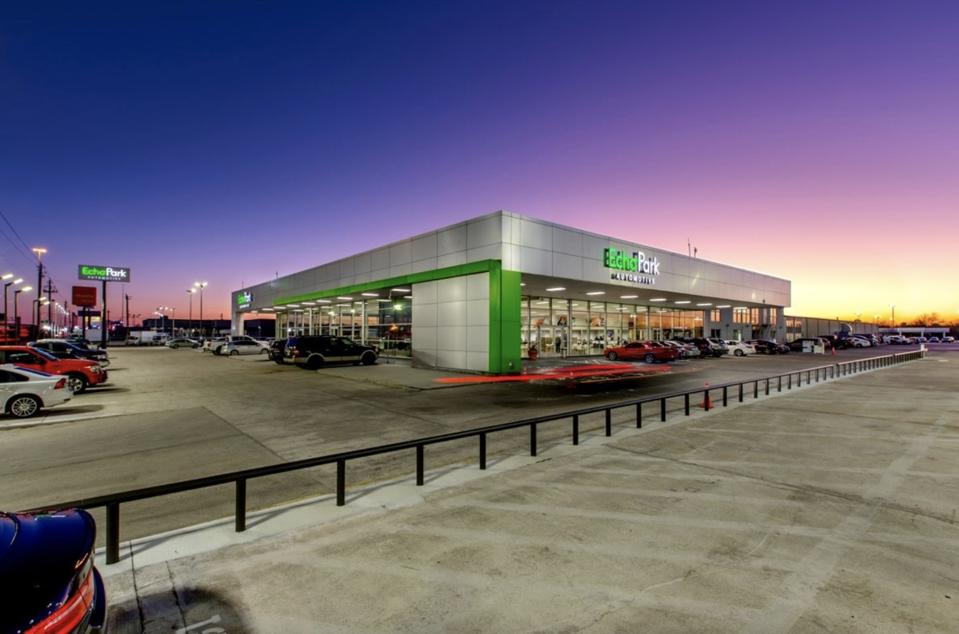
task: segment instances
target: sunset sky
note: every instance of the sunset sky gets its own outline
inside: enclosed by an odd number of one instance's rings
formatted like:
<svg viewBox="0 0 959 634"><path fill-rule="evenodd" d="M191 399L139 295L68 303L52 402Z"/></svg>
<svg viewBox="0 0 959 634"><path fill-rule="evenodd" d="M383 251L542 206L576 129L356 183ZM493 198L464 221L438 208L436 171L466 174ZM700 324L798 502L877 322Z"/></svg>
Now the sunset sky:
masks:
<svg viewBox="0 0 959 634"><path fill-rule="evenodd" d="M0 209L27 244L47 246L50 271L65 296L80 263L131 266L133 312L149 314L162 303L186 316L188 285L207 279L206 316L229 314L229 291L501 208L683 253L689 237L701 257L789 278L794 282L790 314L888 320L892 303L900 320L925 311L959 319L959 2L768 3L511 2L171 3L6 3L0 13ZM0 220L0 267L34 279L35 270L10 226Z"/></svg>

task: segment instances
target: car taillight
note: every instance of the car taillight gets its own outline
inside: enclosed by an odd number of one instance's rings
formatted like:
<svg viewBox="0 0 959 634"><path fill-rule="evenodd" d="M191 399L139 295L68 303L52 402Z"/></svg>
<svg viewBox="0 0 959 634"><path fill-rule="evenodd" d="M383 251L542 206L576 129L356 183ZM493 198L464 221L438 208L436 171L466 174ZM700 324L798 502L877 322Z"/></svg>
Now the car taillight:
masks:
<svg viewBox="0 0 959 634"><path fill-rule="evenodd" d="M54 389L63 389L66 387L67 383L66 379L61 379L55 384Z"/></svg>
<svg viewBox="0 0 959 634"><path fill-rule="evenodd" d="M61 607L43 621L29 629L25 634L68 634L74 632L87 616L95 600L95 594L94 577L92 573L92 564L82 570L83 577L76 589ZM88 559L92 560L92 556Z"/></svg>

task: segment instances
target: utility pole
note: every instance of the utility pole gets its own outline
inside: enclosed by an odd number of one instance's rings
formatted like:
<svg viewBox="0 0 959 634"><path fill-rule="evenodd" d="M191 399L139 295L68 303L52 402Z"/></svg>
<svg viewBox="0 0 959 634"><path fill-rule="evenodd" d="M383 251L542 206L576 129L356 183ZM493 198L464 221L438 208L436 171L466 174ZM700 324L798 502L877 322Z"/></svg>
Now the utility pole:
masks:
<svg viewBox="0 0 959 634"><path fill-rule="evenodd" d="M52 282L52 278L48 277L47 289L48 309L48 314L47 318L48 324L52 333L53 323L52 315L53 309L53 293L59 291L54 288Z"/></svg>
<svg viewBox="0 0 959 634"><path fill-rule="evenodd" d="M35 247L30 250L36 255L38 264L38 274L37 293L42 295L43 289L42 281L43 277L43 270L42 257L47 251L47 249L42 247ZM38 337L42 313L42 307L40 302L38 300L35 317L35 321Z"/></svg>

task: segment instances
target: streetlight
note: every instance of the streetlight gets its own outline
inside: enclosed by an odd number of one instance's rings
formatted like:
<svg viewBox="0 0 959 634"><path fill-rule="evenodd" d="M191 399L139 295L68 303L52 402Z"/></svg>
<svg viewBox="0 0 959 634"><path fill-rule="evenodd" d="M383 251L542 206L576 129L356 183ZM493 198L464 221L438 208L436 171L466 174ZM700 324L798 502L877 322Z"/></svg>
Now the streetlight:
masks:
<svg viewBox="0 0 959 634"><path fill-rule="evenodd" d="M7 300L7 296L8 288L12 285L17 285L23 282L23 278L17 278L11 281L6 281L14 276L11 272L0 277L4 282L4 327L9 321L8 307ZM6 329L5 327L4 336L6 339Z"/></svg>
<svg viewBox="0 0 959 634"><path fill-rule="evenodd" d="M190 336L192 336L192 299L193 295L197 292L197 288L192 288L185 290L188 294L189 298L189 324L188 328L190 332Z"/></svg>
<svg viewBox="0 0 959 634"><path fill-rule="evenodd" d="M203 319L203 292L204 288L209 284L205 281L196 281L193 286L198 289L200 294L200 307L199 307L201 327L201 336L205 335L204 334Z"/></svg>
<svg viewBox="0 0 959 634"><path fill-rule="evenodd" d="M891 322L890 326L891 328L895 328L895 304L891 304L893 305L890 305L891 311Z"/></svg>
<svg viewBox="0 0 959 634"><path fill-rule="evenodd" d="M38 292L42 292L43 285L42 283L43 273L42 256L47 253L47 249L43 247L35 247L30 250L36 255L38 264L38 284L37 286ZM41 307L38 302L37 306L36 319L36 324L39 334L39 330L41 319Z"/></svg>
<svg viewBox="0 0 959 634"><path fill-rule="evenodd" d="M15 336L18 343L20 339L20 329L18 311L18 297L20 293L27 292L33 290L31 286L27 286L23 288L14 290L14 314Z"/></svg>

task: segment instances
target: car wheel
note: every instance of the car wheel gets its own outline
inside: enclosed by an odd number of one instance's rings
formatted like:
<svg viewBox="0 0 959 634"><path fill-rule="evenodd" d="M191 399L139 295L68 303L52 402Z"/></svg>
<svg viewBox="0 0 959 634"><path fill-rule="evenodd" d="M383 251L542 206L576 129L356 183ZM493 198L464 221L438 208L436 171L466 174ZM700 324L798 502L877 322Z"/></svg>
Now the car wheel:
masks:
<svg viewBox="0 0 959 634"><path fill-rule="evenodd" d="M651 353L647 353L644 358L645 363L652 363L656 360L655 359L654 355Z"/></svg>
<svg viewBox="0 0 959 634"><path fill-rule="evenodd" d="M617 358L617 353L612 351L607 354L607 359L611 361L615 361Z"/></svg>
<svg viewBox="0 0 959 634"><path fill-rule="evenodd" d="M320 368L323 364L323 359L317 356L314 356L309 358L306 364L306 368L312 370L316 370Z"/></svg>
<svg viewBox="0 0 959 634"><path fill-rule="evenodd" d="M268 349L263 349L262 351L261 349L261 354L263 354L267 356L267 358L269 358L270 352Z"/></svg>
<svg viewBox="0 0 959 634"><path fill-rule="evenodd" d="M374 353L367 351L369 352L364 353L361 359L361 363L364 365L373 365L376 361L376 356Z"/></svg>
<svg viewBox="0 0 959 634"><path fill-rule="evenodd" d="M237 356L239 355L239 351L237 350L232 350L231 352L230 350L229 356Z"/></svg>
<svg viewBox="0 0 959 634"><path fill-rule="evenodd" d="M22 395L13 398L8 405L8 410L9 414L17 418L28 418L37 414L40 409L40 403L37 398L29 395Z"/></svg>
<svg viewBox="0 0 959 634"><path fill-rule="evenodd" d="M741 358L745 354L743 350L739 349L738 349L734 351L735 356L740 356Z"/></svg>
<svg viewBox="0 0 959 634"><path fill-rule="evenodd" d="M79 394L85 391L88 384L87 380L83 375L68 375L68 384L74 394Z"/></svg>

